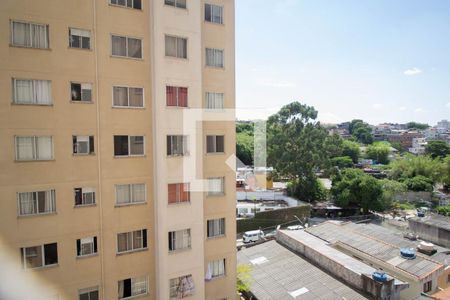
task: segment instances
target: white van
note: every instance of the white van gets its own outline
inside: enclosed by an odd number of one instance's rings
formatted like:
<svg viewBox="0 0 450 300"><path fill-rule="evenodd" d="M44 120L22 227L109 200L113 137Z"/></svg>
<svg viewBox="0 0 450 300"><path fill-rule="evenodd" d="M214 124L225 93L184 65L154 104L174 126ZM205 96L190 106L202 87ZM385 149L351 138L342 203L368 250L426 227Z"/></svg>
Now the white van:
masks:
<svg viewBox="0 0 450 300"><path fill-rule="evenodd" d="M261 230L254 230L252 231L248 231L244 233L243 238L243 242L246 243L259 241L260 239L264 238L264 232Z"/></svg>

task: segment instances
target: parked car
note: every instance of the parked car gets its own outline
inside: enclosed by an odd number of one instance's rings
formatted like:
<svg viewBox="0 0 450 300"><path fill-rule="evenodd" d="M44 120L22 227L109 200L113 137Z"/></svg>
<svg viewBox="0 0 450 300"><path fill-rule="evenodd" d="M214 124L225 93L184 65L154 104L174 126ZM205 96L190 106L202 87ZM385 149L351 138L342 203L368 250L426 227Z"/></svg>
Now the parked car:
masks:
<svg viewBox="0 0 450 300"><path fill-rule="evenodd" d="M244 233L243 238L243 242L246 243L252 242L256 242L265 237L263 230L254 230L252 231L248 231Z"/></svg>

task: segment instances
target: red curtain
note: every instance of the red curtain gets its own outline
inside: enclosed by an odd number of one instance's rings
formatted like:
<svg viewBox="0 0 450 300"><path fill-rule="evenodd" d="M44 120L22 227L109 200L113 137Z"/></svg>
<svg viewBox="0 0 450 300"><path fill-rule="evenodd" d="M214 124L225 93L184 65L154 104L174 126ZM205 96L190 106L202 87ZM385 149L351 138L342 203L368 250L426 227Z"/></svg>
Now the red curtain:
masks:
<svg viewBox="0 0 450 300"><path fill-rule="evenodd" d="M187 107L188 105L188 89L185 87L180 87L178 91L178 97L179 101L178 106L183 107Z"/></svg>
<svg viewBox="0 0 450 300"><path fill-rule="evenodd" d="M176 95L176 87L170 86L166 86L166 100L167 106L177 106Z"/></svg>

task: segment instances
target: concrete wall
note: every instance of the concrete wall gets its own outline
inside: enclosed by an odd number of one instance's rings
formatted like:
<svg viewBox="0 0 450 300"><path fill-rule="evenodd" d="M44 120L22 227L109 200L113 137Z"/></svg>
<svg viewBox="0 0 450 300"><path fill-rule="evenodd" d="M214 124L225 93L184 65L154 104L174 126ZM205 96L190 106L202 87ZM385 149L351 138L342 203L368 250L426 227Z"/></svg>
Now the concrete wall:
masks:
<svg viewBox="0 0 450 300"><path fill-rule="evenodd" d="M436 244L445 247L450 247L450 231L444 228L440 228L414 219L409 219L408 222L410 230L414 233L418 235L422 239Z"/></svg>

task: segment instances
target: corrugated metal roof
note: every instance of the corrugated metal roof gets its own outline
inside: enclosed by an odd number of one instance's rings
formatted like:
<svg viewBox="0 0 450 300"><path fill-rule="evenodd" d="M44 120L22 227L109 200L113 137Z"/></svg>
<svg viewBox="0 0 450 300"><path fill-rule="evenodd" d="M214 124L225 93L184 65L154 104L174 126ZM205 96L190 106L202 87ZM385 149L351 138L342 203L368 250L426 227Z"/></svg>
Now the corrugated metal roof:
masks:
<svg viewBox="0 0 450 300"><path fill-rule="evenodd" d="M294 299L290 293L294 293L299 291L308 291L296 297L299 299L309 299L313 300L322 299L368 299L351 288L305 260L301 257L290 251L275 241L271 241L242 250L238 252L238 264L251 264L250 261L259 257L266 257L268 261L261 264L252 265L252 272L253 281L251 285L251 292L260 300L277 299Z"/></svg>
<svg viewBox="0 0 450 300"><path fill-rule="evenodd" d="M436 227L443 228L450 231L450 217L443 216L438 214L430 214L432 215L428 215L425 217L417 217L410 219L411 221L428 224Z"/></svg>
<svg viewBox="0 0 450 300"><path fill-rule="evenodd" d="M389 263L394 267L406 272L420 279L439 269L443 269L443 264L424 256L418 253L416 258L411 260L398 261L394 259L400 256L400 248L405 247L411 247L415 248L415 246L403 241L395 241L396 237L380 230L366 225L351 223L336 224L335 222L326 222L306 229L307 232L324 240L330 243L340 243L347 245L376 259Z"/></svg>

